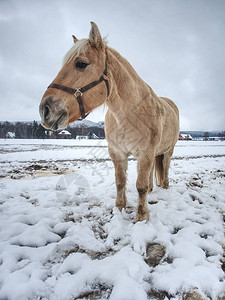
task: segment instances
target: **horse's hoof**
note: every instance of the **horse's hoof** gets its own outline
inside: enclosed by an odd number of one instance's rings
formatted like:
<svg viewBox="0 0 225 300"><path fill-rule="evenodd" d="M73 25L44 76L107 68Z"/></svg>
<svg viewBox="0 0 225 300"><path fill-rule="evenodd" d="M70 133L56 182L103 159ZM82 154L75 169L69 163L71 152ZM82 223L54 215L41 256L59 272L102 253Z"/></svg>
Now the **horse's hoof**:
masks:
<svg viewBox="0 0 225 300"><path fill-rule="evenodd" d="M135 223L145 221L147 221L145 222L149 221L149 213L144 213L146 214L137 214Z"/></svg>
<svg viewBox="0 0 225 300"><path fill-rule="evenodd" d="M162 185L163 190L164 189L168 189L169 187L169 181L165 181Z"/></svg>
<svg viewBox="0 0 225 300"><path fill-rule="evenodd" d="M119 210L121 213L123 208L125 209L126 205L122 204L119 205L116 205L116 206Z"/></svg>
<svg viewBox="0 0 225 300"><path fill-rule="evenodd" d="M149 219L149 211L147 205L145 205L139 204L137 209L137 213L136 222L141 221L148 221Z"/></svg>

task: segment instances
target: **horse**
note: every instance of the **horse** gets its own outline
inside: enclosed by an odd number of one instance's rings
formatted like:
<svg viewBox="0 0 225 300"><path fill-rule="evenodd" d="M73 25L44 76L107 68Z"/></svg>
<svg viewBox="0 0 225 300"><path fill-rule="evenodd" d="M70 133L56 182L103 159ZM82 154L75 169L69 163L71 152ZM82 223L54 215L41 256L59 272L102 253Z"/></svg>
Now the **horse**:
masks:
<svg viewBox="0 0 225 300"><path fill-rule="evenodd" d="M169 186L168 175L172 154L179 135L179 111L173 101L167 98L157 96L149 85L142 80L128 61L115 50L107 45L106 41L101 35L97 25L92 21L89 38L79 40L73 35L74 44L64 57L63 66L53 81L48 87L42 98L39 109L43 127L52 130L64 129L71 123L79 119L84 119L91 111L105 103L108 108L105 119L105 133L108 144L108 151L115 168L115 178L117 193L115 206L121 211L126 207L126 174L128 163L128 158L131 154L137 161L137 168L138 174L136 182L136 187L138 194L136 221L149 221L149 213L147 201L147 194L153 190L153 176L155 168L156 183L166 190Z"/></svg>

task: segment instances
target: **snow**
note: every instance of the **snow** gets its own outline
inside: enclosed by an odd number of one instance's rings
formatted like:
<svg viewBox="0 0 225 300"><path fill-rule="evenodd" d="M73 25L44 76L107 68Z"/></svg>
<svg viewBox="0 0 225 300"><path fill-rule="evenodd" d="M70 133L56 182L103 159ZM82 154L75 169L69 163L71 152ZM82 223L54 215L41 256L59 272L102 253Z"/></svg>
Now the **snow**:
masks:
<svg viewBox="0 0 225 300"><path fill-rule="evenodd" d="M217 142L179 141L175 149L170 171L170 187L167 191L155 186L148 198L150 221L135 223L137 199L135 183L137 177L135 160L129 160L127 191L128 205L121 213L114 207L116 194L114 175L114 169L107 152L107 141L100 140L0 140L0 189L0 299L20 300L33 299L65 300L76 299L104 299L119 300L166 299L170 297L177 300L189 291L195 290L206 299L219 299L225 296L224 274L222 268L225 241L224 236L223 216L225 209L225 192L224 188L225 168L225 142ZM153 266L146 262L146 247L154 242L165 247L165 253L157 265ZM156 296L152 297L152 290Z"/></svg>

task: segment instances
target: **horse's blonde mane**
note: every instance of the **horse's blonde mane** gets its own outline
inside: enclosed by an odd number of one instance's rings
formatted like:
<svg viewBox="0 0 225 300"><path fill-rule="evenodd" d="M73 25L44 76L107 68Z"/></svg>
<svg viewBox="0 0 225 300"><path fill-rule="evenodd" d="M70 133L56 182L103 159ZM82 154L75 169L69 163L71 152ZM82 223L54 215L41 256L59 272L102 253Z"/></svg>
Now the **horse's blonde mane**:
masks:
<svg viewBox="0 0 225 300"><path fill-rule="evenodd" d="M65 55L63 59L63 65L64 65L71 61L72 58L76 55L84 54L87 50L90 45L89 40L90 39L80 39L82 40L78 40Z"/></svg>

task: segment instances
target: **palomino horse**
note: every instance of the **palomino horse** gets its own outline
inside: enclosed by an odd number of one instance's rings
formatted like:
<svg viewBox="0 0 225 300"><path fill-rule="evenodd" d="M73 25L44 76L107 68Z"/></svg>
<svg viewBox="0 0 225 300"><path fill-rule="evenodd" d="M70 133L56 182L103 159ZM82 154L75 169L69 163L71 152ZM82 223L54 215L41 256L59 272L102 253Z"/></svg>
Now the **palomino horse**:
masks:
<svg viewBox="0 0 225 300"><path fill-rule="evenodd" d="M126 175L128 156L132 155L138 160L138 174L136 185L139 197L138 201L136 221L148 220L149 215L147 201L147 193L153 190L153 171L154 167L158 184L163 188L168 188L168 171L174 147L177 141L179 132L179 113L175 104L167 98L159 98L153 91L138 75L126 59L121 56L117 51L107 46L96 24L92 22L89 38L79 40L73 36L74 44L65 56L62 68L43 96L40 106L40 112L43 127L53 130L62 129L80 118L84 118L93 110L104 103L108 106L105 122L105 130L109 153L114 164L117 192L116 206L121 210L126 207Z"/></svg>

